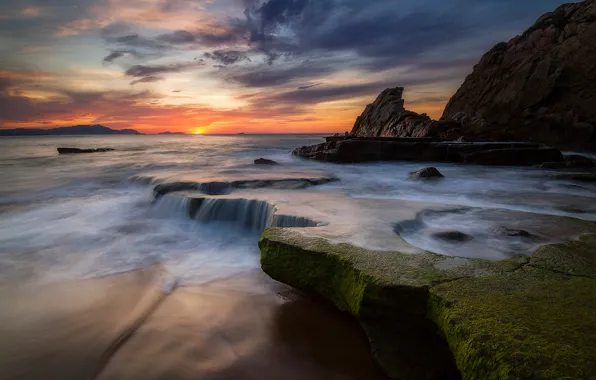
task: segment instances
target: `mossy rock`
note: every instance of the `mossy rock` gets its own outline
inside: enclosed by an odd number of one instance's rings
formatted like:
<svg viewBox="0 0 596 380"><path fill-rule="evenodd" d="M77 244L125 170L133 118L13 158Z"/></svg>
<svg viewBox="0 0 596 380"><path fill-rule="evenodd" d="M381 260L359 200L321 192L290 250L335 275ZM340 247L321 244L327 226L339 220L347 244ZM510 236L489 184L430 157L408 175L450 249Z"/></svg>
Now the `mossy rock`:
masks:
<svg viewBox="0 0 596 380"><path fill-rule="evenodd" d="M374 356L390 377L397 379L449 379L462 377L466 379L588 379L596 377L596 323L596 279L585 277L594 273L596 236L583 236L580 241L566 244L546 246L538 250L531 259L520 258L496 262L476 259L453 258L430 253L406 254L399 252L375 252L345 244L333 244L322 238L307 237L295 231L274 228L266 231L260 242L262 269L272 277L300 289L314 292L330 300L341 310L349 312L359 320L369 338Z"/></svg>
<svg viewBox="0 0 596 380"><path fill-rule="evenodd" d="M431 301L429 305L429 317L440 326L446 336L459 368L464 379L504 380L509 379L590 379L596 378L596 293L596 280L587 278L570 276L528 266L514 273L476 278L468 278L440 285L431 289Z"/></svg>
<svg viewBox="0 0 596 380"><path fill-rule="evenodd" d="M481 276L513 270L520 266L521 262L509 261L497 264L484 260L453 258L427 253L413 255L396 252L373 252L346 244L332 244L322 238L308 238L290 230L274 228L267 230L260 241L262 269L273 278L302 290L314 292L328 299L341 310L349 312L359 320L369 338L374 356L389 375L397 379L411 379L460 378L447 345L440 332L432 322L426 318L429 290L432 286L470 276Z"/></svg>

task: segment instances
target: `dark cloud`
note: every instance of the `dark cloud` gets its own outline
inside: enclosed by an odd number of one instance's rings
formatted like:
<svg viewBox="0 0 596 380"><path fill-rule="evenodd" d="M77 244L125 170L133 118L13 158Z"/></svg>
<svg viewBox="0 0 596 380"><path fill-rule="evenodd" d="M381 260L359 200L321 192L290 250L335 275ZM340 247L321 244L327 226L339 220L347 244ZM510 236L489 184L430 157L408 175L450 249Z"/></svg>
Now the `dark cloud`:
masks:
<svg viewBox="0 0 596 380"><path fill-rule="evenodd" d="M199 67L204 66L204 62L201 60L197 62L173 63L174 64L153 65L134 65L129 68L125 71L125 75L133 77L141 77L154 76L160 74L181 72L190 70L195 69Z"/></svg>
<svg viewBox="0 0 596 380"><path fill-rule="evenodd" d="M165 78L158 76L147 76L133 81L129 84L132 85L134 85L140 83L151 83L163 80Z"/></svg>
<svg viewBox="0 0 596 380"><path fill-rule="evenodd" d="M142 54L133 49L128 49L124 50L114 50L110 52L110 54L105 57L104 56L103 62L107 64L113 63L116 60L122 57L127 56L131 56L138 59L147 56L144 54Z"/></svg>
<svg viewBox="0 0 596 380"><path fill-rule="evenodd" d="M317 83L315 84L303 86L298 87L297 90L304 90L319 86L321 85L321 83Z"/></svg>
<svg viewBox="0 0 596 380"><path fill-rule="evenodd" d="M210 53L204 53L204 57L219 63L220 66L226 66L231 65L237 63L241 61L250 61L250 59L245 52L236 50L217 50Z"/></svg>
<svg viewBox="0 0 596 380"><path fill-rule="evenodd" d="M156 39L159 41L165 42L171 44L186 44L193 43L197 41L197 39L195 35L187 31L183 30L179 30L171 33L159 35Z"/></svg>
<svg viewBox="0 0 596 380"><path fill-rule="evenodd" d="M353 97L378 93L382 90L392 85L392 83L385 81L354 85L340 86L327 86L323 88L318 88L308 91L299 90L286 92L269 97L268 100L281 103L300 104L314 104Z"/></svg>
<svg viewBox="0 0 596 380"><path fill-rule="evenodd" d="M227 77L230 80L236 82L246 87L268 87L284 85L289 83L298 78L302 79L307 78L317 78L321 76L337 70L335 66L325 63L311 63L307 61L300 64L292 66L287 65L279 65L272 67L264 66L254 69L242 70Z"/></svg>

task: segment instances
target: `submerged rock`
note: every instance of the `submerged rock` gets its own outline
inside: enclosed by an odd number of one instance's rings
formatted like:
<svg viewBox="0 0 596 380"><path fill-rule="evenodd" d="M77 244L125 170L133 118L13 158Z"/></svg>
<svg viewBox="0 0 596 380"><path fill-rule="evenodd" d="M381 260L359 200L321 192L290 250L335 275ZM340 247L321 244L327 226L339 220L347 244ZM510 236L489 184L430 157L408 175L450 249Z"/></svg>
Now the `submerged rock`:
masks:
<svg viewBox="0 0 596 380"><path fill-rule="evenodd" d="M444 178L444 177L439 171L439 170L433 167L429 167L419 170L420 171L410 173L410 178L413 179L431 179Z"/></svg>
<svg viewBox="0 0 596 380"><path fill-rule="evenodd" d="M452 242L465 242L473 240L473 237L469 235L459 231L437 231L435 232L431 232L431 236L438 239L445 241Z"/></svg>
<svg viewBox="0 0 596 380"><path fill-rule="evenodd" d="M113 151L116 149L108 148L84 149L74 148L68 148L58 147L57 150L59 154L80 154L91 153L106 152Z"/></svg>
<svg viewBox="0 0 596 380"><path fill-rule="evenodd" d="M254 162L257 165L278 165L280 164L273 160L262 158L261 158L254 160Z"/></svg>

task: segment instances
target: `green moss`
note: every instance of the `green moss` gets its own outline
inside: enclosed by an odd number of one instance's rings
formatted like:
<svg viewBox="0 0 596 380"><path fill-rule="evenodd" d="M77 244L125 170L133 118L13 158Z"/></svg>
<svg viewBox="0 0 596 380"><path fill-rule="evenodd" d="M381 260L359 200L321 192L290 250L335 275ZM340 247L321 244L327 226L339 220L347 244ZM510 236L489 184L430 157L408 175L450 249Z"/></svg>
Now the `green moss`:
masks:
<svg viewBox="0 0 596 380"><path fill-rule="evenodd" d="M534 253L530 262L532 266L555 271L571 275L596 278L596 235L582 235L578 241L561 244L556 244L544 246L540 248Z"/></svg>
<svg viewBox="0 0 596 380"><path fill-rule="evenodd" d="M481 260L454 259L427 253L412 255L397 252L373 252L345 244L331 244L324 239L307 238L288 230L274 228L266 231L260 242L262 269L273 278L302 290L315 292L325 297L341 310L349 312L358 318L369 338L374 356L385 371L393 378L414 379L431 379L441 374L448 378L459 378L457 370L447 345L434 324L425 318L430 287L436 284L480 273L493 273L499 266ZM508 269L512 268L512 262L501 266ZM440 269L441 265L449 269Z"/></svg>
<svg viewBox="0 0 596 380"><path fill-rule="evenodd" d="M431 288L431 301L429 305L429 317L440 326L446 336L464 379L592 379L596 377L596 314L593 306L596 302L596 280L585 278L569 276L531 267L526 267L514 273L463 279Z"/></svg>
<svg viewBox="0 0 596 380"><path fill-rule="evenodd" d="M596 235L583 235L578 242L546 246L538 250L531 259L519 258L495 262L473 259L453 258L427 253L410 255L399 252L375 252L344 244L332 244L324 239L305 237L295 231L270 228L260 241L262 269L274 278L303 290L316 292L333 302L337 307L356 316L369 337L374 357L392 378L409 379L430 379L440 374L456 379L454 361L465 379L596 379L596 312L593 306L596 302L596 278L582 277L594 275Z"/></svg>

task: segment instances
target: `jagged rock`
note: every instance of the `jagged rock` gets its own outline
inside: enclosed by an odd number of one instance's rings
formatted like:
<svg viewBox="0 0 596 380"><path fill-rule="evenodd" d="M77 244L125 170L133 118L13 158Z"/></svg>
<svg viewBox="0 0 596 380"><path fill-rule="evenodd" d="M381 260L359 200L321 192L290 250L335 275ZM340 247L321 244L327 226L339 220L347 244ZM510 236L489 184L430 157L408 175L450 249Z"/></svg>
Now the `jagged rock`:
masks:
<svg viewBox="0 0 596 380"><path fill-rule="evenodd" d="M280 165L277 162L269 159L260 158L253 161L257 165Z"/></svg>
<svg viewBox="0 0 596 380"><path fill-rule="evenodd" d="M105 152L114 151L114 149L110 148L85 149L73 148L65 148L59 147L61 148L57 148L58 153L61 154L77 154L92 153Z"/></svg>
<svg viewBox="0 0 596 380"><path fill-rule="evenodd" d="M419 170L420 171L410 173L410 178L413 179L419 179L444 178L444 177L439 171L439 170L433 167L429 167Z"/></svg>
<svg viewBox="0 0 596 380"><path fill-rule="evenodd" d="M448 104L443 114L444 120L455 120L461 123L466 136L483 136L492 138L562 144L583 145L596 142L596 106L596 51L593 46L596 39L596 6L594 0L563 5L553 12L543 15L529 30L507 42L498 44L485 54Z"/></svg>
<svg viewBox="0 0 596 380"><path fill-rule="evenodd" d="M454 138L460 135L459 131L460 123L455 121L447 121L443 120L437 121L433 120L425 114L420 114L404 109L403 91L404 87L388 88L381 93L373 103L367 106L362 115L358 117L351 133L352 136L365 137L403 137L422 138L427 137Z"/></svg>

